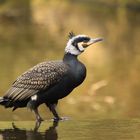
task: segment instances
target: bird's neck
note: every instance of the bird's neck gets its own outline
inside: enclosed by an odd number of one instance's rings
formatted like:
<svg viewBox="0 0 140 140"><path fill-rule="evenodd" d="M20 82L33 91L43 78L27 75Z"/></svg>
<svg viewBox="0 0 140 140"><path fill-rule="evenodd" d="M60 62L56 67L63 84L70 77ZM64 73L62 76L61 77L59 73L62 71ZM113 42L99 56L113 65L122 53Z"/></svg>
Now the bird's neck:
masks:
<svg viewBox="0 0 140 140"><path fill-rule="evenodd" d="M78 55L69 54L71 53L66 53L63 58L63 61L67 63L68 62L74 61L78 61L77 56Z"/></svg>

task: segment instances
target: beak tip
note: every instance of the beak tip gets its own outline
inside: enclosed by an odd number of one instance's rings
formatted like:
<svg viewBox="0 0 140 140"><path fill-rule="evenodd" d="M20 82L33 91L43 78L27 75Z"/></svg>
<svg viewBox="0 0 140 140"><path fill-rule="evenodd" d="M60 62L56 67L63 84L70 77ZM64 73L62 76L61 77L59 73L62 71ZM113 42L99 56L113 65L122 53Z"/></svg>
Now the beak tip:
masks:
<svg viewBox="0 0 140 140"><path fill-rule="evenodd" d="M98 41L104 41L104 38L98 38Z"/></svg>
<svg viewBox="0 0 140 140"><path fill-rule="evenodd" d="M93 38L93 43L99 42L104 40L104 38L95 38L94 40Z"/></svg>

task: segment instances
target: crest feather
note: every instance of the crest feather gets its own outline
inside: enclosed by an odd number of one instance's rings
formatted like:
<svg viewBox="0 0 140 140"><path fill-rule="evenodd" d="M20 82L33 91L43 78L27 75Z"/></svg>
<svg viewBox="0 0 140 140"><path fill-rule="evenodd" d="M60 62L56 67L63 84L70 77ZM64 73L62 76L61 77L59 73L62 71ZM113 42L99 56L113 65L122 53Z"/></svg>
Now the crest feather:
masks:
<svg viewBox="0 0 140 140"><path fill-rule="evenodd" d="M69 39L70 39L74 37L75 36L74 32L71 31L71 33L70 31L68 35Z"/></svg>

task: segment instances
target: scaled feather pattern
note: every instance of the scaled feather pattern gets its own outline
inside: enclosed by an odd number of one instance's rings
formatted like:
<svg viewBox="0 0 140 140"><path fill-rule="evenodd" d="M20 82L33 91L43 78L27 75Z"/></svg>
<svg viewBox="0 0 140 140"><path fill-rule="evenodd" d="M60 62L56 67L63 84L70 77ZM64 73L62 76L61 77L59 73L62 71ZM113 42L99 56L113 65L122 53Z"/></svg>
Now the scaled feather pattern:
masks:
<svg viewBox="0 0 140 140"><path fill-rule="evenodd" d="M67 65L65 64L61 61L51 61L47 62L44 62L40 63L27 71L17 78L17 80L13 83L11 88L7 91L4 97L5 98L11 99L13 101L21 100L25 100L29 98L34 95L40 91L46 90L47 89L51 86L55 84L60 81L63 76L67 71Z"/></svg>

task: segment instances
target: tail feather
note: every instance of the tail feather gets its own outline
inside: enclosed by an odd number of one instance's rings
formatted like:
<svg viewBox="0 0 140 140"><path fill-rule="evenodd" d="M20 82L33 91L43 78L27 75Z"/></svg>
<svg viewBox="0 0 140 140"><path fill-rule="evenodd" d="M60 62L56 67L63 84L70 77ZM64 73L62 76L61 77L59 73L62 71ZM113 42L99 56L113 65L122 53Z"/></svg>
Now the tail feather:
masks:
<svg viewBox="0 0 140 140"><path fill-rule="evenodd" d="M0 97L0 105L2 103L4 99L2 98L4 97Z"/></svg>
<svg viewBox="0 0 140 140"><path fill-rule="evenodd" d="M12 100L8 98L2 97L0 97L0 105L4 106L6 108L12 108L13 106L13 111L17 109L19 107L26 107L28 100L24 101L23 103L21 102L15 102Z"/></svg>
<svg viewBox="0 0 140 140"><path fill-rule="evenodd" d="M1 105L5 106L7 103L8 101L9 100L2 97L0 97L0 105Z"/></svg>

